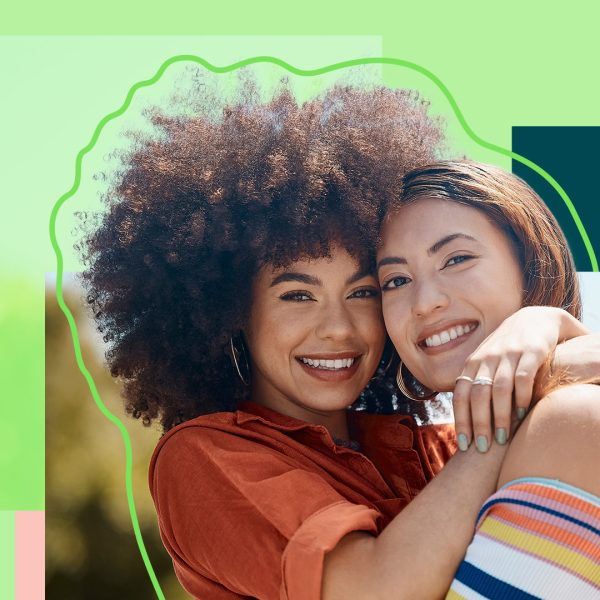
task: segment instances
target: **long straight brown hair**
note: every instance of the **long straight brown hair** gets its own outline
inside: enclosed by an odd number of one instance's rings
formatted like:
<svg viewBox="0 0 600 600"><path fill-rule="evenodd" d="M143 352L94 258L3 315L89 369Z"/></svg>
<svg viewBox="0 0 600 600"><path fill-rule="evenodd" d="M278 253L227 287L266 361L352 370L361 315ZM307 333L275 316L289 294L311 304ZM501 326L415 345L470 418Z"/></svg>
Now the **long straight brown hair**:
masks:
<svg viewBox="0 0 600 600"><path fill-rule="evenodd" d="M552 306L562 308L580 320L582 309L579 285L574 262L565 237L557 221L539 196L520 178L496 166L466 160L431 163L408 172L403 179L403 188L400 199L388 208L392 211L422 198L433 198L451 201L472 207L485 214L489 221L503 232L511 242L524 274L525 290L523 306Z"/></svg>

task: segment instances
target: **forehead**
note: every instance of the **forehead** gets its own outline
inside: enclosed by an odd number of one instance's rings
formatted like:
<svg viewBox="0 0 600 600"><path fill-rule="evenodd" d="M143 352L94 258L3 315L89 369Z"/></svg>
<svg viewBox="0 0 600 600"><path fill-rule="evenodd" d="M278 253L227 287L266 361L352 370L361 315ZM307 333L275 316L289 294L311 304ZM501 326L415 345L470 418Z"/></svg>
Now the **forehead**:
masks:
<svg viewBox="0 0 600 600"><path fill-rule="evenodd" d="M450 200L424 197L393 211L385 217L382 231L381 242L378 254L387 253L401 246L404 250L419 248L425 246L429 247L444 236L459 233L464 233L477 238L482 243L489 241L495 243L506 237L498 227L494 226L486 215L478 209Z"/></svg>
<svg viewBox="0 0 600 600"><path fill-rule="evenodd" d="M349 253L345 248L338 246L333 246L330 251L330 256L320 257L302 257L288 262L282 266L265 265L260 270L254 282L259 285L271 285L272 281L280 275L287 273L294 273L310 275L318 278L324 283L331 281L345 280L359 272L367 273L370 269L364 267L360 261Z"/></svg>

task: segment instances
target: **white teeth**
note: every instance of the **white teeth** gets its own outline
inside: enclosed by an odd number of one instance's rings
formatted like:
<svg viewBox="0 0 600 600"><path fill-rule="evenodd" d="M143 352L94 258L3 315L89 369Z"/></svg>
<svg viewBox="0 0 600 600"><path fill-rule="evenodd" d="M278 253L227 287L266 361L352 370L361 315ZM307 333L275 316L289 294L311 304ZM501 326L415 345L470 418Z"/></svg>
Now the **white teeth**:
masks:
<svg viewBox="0 0 600 600"><path fill-rule="evenodd" d="M355 360L354 358L342 359L312 359L301 357L301 361L306 364L314 368L318 368L330 370L337 370L351 367Z"/></svg>
<svg viewBox="0 0 600 600"><path fill-rule="evenodd" d="M453 327L425 339L425 345L428 347L436 347L462 336L473 330L477 326L473 325L460 326L460 325L455 328Z"/></svg>

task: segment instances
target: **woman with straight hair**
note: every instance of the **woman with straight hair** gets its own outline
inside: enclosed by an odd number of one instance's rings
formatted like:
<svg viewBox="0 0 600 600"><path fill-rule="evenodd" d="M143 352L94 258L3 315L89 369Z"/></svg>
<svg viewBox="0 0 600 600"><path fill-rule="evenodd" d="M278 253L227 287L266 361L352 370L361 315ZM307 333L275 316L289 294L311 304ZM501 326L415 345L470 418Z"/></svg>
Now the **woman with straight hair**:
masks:
<svg viewBox="0 0 600 600"><path fill-rule="evenodd" d="M496 167L468 161L449 161L419 167L404 176L402 196L387 209L378 256L378 271L387 330L401 358L397 381L410 395L413 388L453 392L458 446L465 452L472 442L484 453L494 440L505 445L511 429L511 396L521 424L504 459L498 481L500 490L486 501L478 517L476 535L451 587L450 598L600 598L600 389L600 371L585 354L567 366L562 359L548 360L536 376L535 360L521 352L519 338L506 327L520 322L525 329L544 314L537 305L562 309L580 318L581 308L577 278L570 252L557 222L534 191L519 178ZM513 339L498 352L501 332ZM600 342L597 335L588 337L591 351ZM577 378L588 383L575 385Z"/></svg>

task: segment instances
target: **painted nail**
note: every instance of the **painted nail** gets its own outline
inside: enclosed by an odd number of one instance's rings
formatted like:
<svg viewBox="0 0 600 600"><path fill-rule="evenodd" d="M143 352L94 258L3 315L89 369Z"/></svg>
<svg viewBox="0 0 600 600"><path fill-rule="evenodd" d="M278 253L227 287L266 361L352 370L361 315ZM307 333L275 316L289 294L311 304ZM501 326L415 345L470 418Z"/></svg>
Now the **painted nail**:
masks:
<svg viewBox="0 0 600 600"><path fill-rule="evenodd" d="M476 442L476 446L478 451L482 453L483 453L487 452L488 448L488 441L486 436L481 435L477 437Z"/></svg>
<svg viewBox="0 0 600 600"><path fill-rule="evenodd" d="M522 420L525 416L526 412L526 409L523 407L518 407L516 411L518 420Z"/></svg>
<svg viewBox="0 0 600 600"><path fill-rule="evenodd" d="M460 433L457 438L459 450L462 451L467 451L469 446L469 442L467 437L464 433Z"/></svg>
<svg viewBox="0 0 600 600"><path fill-rule="evenodd" d="M502 445L506 444L507 440L507 430L504 428L497 428L495 432L495 439L498 444Z"/></svg>

